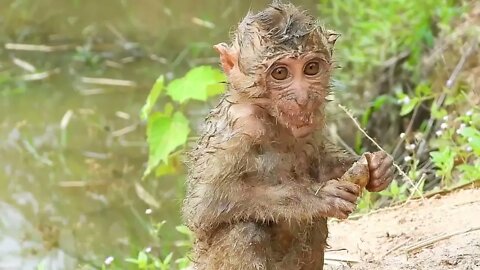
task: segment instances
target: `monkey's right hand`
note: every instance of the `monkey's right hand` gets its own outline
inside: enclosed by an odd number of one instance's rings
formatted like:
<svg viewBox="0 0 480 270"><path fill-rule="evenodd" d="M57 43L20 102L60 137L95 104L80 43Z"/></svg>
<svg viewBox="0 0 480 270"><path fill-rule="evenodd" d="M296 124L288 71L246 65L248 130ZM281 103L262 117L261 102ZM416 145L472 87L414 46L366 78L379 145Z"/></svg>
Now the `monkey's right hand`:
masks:
<svg viewBox="0 0 480 270"><path fill-rule="evenodd" d="M324 204L324 208L321 211L322 216L328 217L332 217L340 219L346 219L356 208L356 201L360 194L361 190L360 186L356 184L346 181L340 181L336 179L332 179L315 187L315 195L320 198L321 198Z"/></svg>

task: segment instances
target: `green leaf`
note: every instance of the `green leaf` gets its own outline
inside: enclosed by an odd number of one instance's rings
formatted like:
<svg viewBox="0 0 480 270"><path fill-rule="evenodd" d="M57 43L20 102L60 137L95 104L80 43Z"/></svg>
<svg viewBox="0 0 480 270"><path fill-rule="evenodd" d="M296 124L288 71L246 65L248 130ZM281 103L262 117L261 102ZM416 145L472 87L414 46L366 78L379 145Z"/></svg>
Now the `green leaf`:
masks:
<svg viewBox="0 0 480 270"><path fill-rule="evenodd" d="M449 113L446 110L446 109L439 107L436 102L432 102L431 108L431 112L432 116L436 119L440 119L447 115Z"/></svg>
<svg viewBox="0 0 480 270"><path fill-rule="evenodd" d="M475 154L480 155L480 131L472 127L466 127L460 130L460 134L466 139L468 140L468 146L469 144L472 148Z"/></svg>
<svg viewBox="0 0 480 270"><path fill-rule="evenodd" d="M415 89L415 93L416 97L420 97L419 98L427 96L431 94L431 89L427 84L423 83L420 83Z"/></svg>
<svg viewBox="0 0 480 270"><path fill-rule="evenodd" d="M192 235L192 233L187 226L183 225L178 225L180 226L176 226L176 230L181 233L185 235L190 236Z"/></svg>
<svg viewBox="0 0 480 270"><path fill-rule="evenodd" d="M184 103L191 99L203 101L207 100L208 97L220 94L224 91L224 85L220 83L225 80L225 76L220 70L207 66L201 66L192 69L183 77L172 81L167 87L167 93L175 102Z"/></svg>
<svg viewBox="0 0 480 270"><path fill-rule="evenodd" d="M138 263L138 267L141 269L146 269L146 268L148 264L148 257L146 253L142 251L140 251L138 255L137 261Z"/></svg>
<svg viewBox="0 0 480 270"><path fill-rule="evenodd" d="M141 110L141 119L143 120L147 120L148 116L153 108L161 92L164 88L164 76L162 75L157 78L157 79L150 92L144 105Z"/></svg>
<svg viewBox="0 0 480 270"><path fill-rule="evenodd" d="M373 111L377 111L384 105L388 98L388 96L386 95L381 95L374 99L372 106L373 110Z"/></svg>
<svg viewBox="0 0 480 270"><path fill-rule="evenodd" d="M441 170L436 171L436 174L443 177L449 177L451 174L452 170L454 166L454 162L456 154L457 153L453 152L451 148L447 146L447 147L444 148L438 151L433 151L430 153L430 157L431 155L433 163Z"/></svg>
<svg viewBox="0 0 480 270"><path fill-rule="evenodd" d="M413 99L408 99L408 101L404 103L401 109L400 115L403 116L407 115L408 114L412 111L414 110L414 109L417 105L420 100L417 98L411 98Z"/></svg>
<svg viewBox="0 0 480 270"><path fill-rule="evenodd" d="M168 157L176 148L186 143L190 131L188 119L180 112L175 112L171 117L166 115L163 113L156 113L151 115L148 120L147 133L147 142L149 146L149 156L147 168L144 174L144 176L148 175L161 161L168 163Z"/></svg>
<svg viewBox="0 0 480 270"><path fill-rule="evenodd" d="M173 253L171 252L164 258L163 262L165 265L169 265L172 260L173 256Z"/></svg>

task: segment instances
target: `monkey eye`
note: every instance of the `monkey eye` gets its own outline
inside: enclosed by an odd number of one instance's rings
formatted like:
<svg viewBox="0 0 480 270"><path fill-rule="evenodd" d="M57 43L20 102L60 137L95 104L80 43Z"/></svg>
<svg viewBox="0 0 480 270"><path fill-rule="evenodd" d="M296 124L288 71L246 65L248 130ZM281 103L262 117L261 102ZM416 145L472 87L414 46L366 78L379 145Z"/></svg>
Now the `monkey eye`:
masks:
<svg viewBox="0 0 480 270"><path fill-rule="evenodd" d="M276 67L271 73L271 75L274 79L279 80L285 80L287 78L288 74L288 69L285 67Z"/></svg>
<svg viewBox="0 0 480 270"><path fill-rule="evenodd" d="M307 63L304 68L304 74L309 75L314 75L318 74L318 73L320 69L320 65L318 61L312 61L308 63Z"/></svg>

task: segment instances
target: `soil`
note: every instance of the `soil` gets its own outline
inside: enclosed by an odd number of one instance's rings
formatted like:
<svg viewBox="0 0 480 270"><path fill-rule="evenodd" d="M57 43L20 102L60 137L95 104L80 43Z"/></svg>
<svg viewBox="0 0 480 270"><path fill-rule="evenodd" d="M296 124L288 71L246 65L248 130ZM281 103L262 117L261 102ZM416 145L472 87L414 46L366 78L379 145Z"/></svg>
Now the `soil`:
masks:
<svg viewBox="0 0 480 270"><path fill-rule="evenodd" d="M480 189L471 189L458 191L444 196L437 195L431 198L412 201L397 207L383 209L363 216L357 220L332 221L329 227L330 231L329 242L330 247L326 254L326 270L372 270L399 269L403 270L432 269L440 270L447 269L480 269Z"/></svg>

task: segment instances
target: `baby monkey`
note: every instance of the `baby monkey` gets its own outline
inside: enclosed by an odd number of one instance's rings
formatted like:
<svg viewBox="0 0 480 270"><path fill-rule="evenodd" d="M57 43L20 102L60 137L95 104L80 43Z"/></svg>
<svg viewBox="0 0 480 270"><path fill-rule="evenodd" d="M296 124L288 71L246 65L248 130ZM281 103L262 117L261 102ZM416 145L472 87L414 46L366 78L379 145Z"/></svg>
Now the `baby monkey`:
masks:
<svg viewBox="0 0 480 270"><path fill-rule="evenodd" d="M343 174L360 158L348 154L331 143L324 134L326 97L330 90L330 79L333 67L332 53L338 34L324 28L311 16L292 5L275 2L261 12L248 14L239 25L231 44L219 44L214 47L219 53L222 67L228 78L228 89L216 108L207 116L203 133L195 146L189 153L187 163L189 170L187 193L183 208L185 222L195 235L194 252L194 270L269 270L273 269L302 270L322 270L327 236L327 217L344 219L355 210L357 200L362 188L351 181L343 181ZM369 177L365 188L370 191L384 190L392 180L394 173L392 158L384 152L364 153Z"/></svg>

